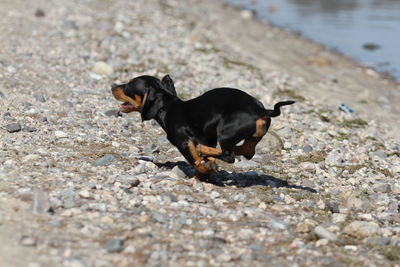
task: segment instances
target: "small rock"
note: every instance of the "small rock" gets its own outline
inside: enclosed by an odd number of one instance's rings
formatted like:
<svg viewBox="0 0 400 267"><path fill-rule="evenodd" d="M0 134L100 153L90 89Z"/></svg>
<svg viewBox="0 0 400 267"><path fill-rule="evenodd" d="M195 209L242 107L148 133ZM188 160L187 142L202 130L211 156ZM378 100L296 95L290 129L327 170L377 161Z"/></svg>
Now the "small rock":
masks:
<svg viewBox="0 0 400 267"><path fill-rule="evenodd" d="M338 165L342 164L344 161L341 156L337 151L333 151L329 153L325 159L325 162L326 164L331 166Z"/></svg>
<svg viewBox="0 0 400 267"><path fill-rule="evenodd" d="M389 193L393 190L391 190L391 185L387 183L383 184L377 184L373 185L373 189L375 192L382 193Z"/></svg>
<svg viewBox="0 0 400 267"><path fill-rule="evenodd" d="M337 236L328 230L321 226L317 226L314 230L314 233L320 238L326 239L331 241L335 241L337 240Z"/></svg>
<svg viewBox="0 0 400 267"><path fill-rule="evenodd" d="M31 206L31 210L35 213L43 213L47 212L51 210L51 206L49 198L47 194L40 190L36 189L33 193L33 197Z"/></svg>
<svg viewBox="0 0 400 267"><path fill-rule="evenodd" d="M67 138L68 136L68 134L62 131L58 131L58 130L54 132L56 138Z"/></svg>
<svg viewBox="0 0 400 267"><path fill-rule="evenodd" d="M347 215L347 214L338 213L334 213L333 215L332 213L332 222L336 224L341 223L346 221Z"/></svg>
<svg viewBox="0 0 400 267"><path fill-rule="evenodd" d="M366 238L365 242L371 245L376 246L385 246L390 244L391 240L389 237L372 237L367 239Z"/></svg>
<svg viewBox="0 0 400 267"><path fill-rule="evenodd" d="M69 209L63 210L60 214L61 216L66 217L71 217L82 213L80 209L76 208L71 208Z"/></svg>
<svg viewBox="0 0 400 267"><path fill-rule="evenodd" d="M17 72L17 69L16 68L12 66L9 66L6 68L8 72L13 74Z"/></svg>
<svg viewBox="0 0 400 267"><path fill-rule="evenodd" d="M312 152L313 150L312 146L308 145L306 145L301 148L303 152L308 153L308 152Z"/></svg>
<svg viewBox="0 0 400 267"><path fill-rule="evenodd" d="M326 204L327 209L333 213L338 213L340 212L339 207L339 203L336 201L330 200L332 201L328 201Z"/></svg>
<svg viewBox="0 0 400 267"><path fill-rule="evenodd" d="M157 145L155 144L149 144L147 145L143 148L143 152L147 154L150 154L159 152L159 149Z"/></svg>
<svg viewBox="0 0 400 267"><path fill-rule="evenodd" d="M380 48L380 45L376 44L377 43L368 42L363 44L363 48L366 50L372 51L376 50Z"/></svg>
<svg viewBox="0 0 400 267"><path fill-rule="evenodd" d="M33 14L37 17L44 17L45 15L45 14L44 10L40 9L36 9L35 13Z"/></svg>
<svg viewBox="0 0 400 267"><path fill-rule="evenodd" d="M96 62L92 70L92 72L98 75L107 76L111 75L113 72L114 71L112 66L104 62L100 61L101 62Z"/></svg>
<svg viewBox="0 0 400 267"><path fill-rule="evenodd" d="M169 139L168 141L167 136L163 135L164 136L160 136L158 140L158 143L161 145L165 145L169 144Z"/></svg>
<svg viewBox="0 0 400 267"><path fill-rule="evenodd" d="M288 225L284 222L276 220L271 220L268 224L269 227L275 229L282 230L286 230L288 229Z"/></svg>
<svg viewBox="0 0 400 267"><path fill-rule="evenodd" d="M369 153L369 157L373 160L386 160L387 158L387 156L385 152L383 151L374 151Z"/></svg>
<svg viewBox="0 0 400 267"><path fill-rule="evenodd" d="M66 189L60 193L63 199L62 204L63 207L67 209L72 208L75 206L75 192L71 189Z"/></svg>
<svg viewBox="0 0 400 267"><path fill-rule="evenodd" d="M140 180L136 178L134 178L129 181L130 188L135 187L136 187L140 184Z"/></svg>
<svg viewBox="0 0 400 267"><path fill-rule="evenodd" d="M241 156L241 160L240 161L236 161L233 165L238 168L243 168L245 169L258 167L259 165L260 164L252 160L248 160Z"/></svg>
<svg viewBox="0 0 400 267"><path fill-rule="evenodd" d="M310 232L316 227L317 223L317 222L311 219L305 219L304 221L299 223L296 227L296 232L302 233L306 233Z"/></svg>
<svg viewBox="0 0 400 267"><path fill-rule="evenodd" d="M168 222L169 220L170 222L170 217L166 214L158 212L154 212L152 216L154 220L160 223L164 224Z"/></svg>
<svg viewBox="0 0 400 267"><path fill-rule="evenodd" d="M301 170L305 170L311 172L315 172L316 168L314 163L310 162L304 162L300 163L299 167Z"/></svg>
<svg viewBox="0 0 400 267"><path fill-rule="evenodd" d="M379 225L373 222L359 221L354 221L348 225L344 228L343 232L349 235L357 237L366 237L374 234L378 232L379 228Z"/></svg>
<svg viewBox="0 0 400 267"><path fill-rule="evenodd" d="M92 161L92 166L107 166L118 163L117 162L117 159L111 154L107 154L102 157L98 159L93 162Z"/></svg>
<svg viewBox="0 0 400 267"><path fill-rule="evenodd" d="M24 156L21 160L23 162L29 162L34 161L40 158L40 156L35 154L32 154Z"/></svg>
<svg viewBox="0 0 400 267"><path fill-rule="evenodd" d="M32 201L33 197L33 193L31 189L29 188L21 188L17 190L17 194L18 198L22 200L23 201L28 202Z"/></svg>
<svg viewBox="0 0 400 267"><path fill-rule="evenodd" d="M28 126L25 125L23 129L24 131L29 132L36 132L37 130L38 129Z"/></svg>
<svg viewBox="0 0 400 267"><path fill-rule="evenodd" d="M82 198L88 199L89 197L90 199L90 192L86 190L83 190L79 192L79 196Z"/></svg>
<svg viewBox="0 0 400 267"><path fill-rule="evenodd" d="M1 91L0 92L0 98L6 98L5 94Z"/></svg>
<svg viewBox="0 0 400 267"><path fill-rule="evenodd" d="M287 150L292 148L292 143L287 141L285 141L284 144L283 148Z"/></svg>
<svg viewBox="0 0 400 267"><path fill-rule="evenodd" d="M120 117L122 116L121 112L117 109L113 109L109 110L103 113L107 116L112 117Z"/></svg>
<svg viewBox="0 0 400 267"><path fill-rule="evenodd" d="M74 257L70 259L68 259L68 260L64 262L63 266L68 267L85 267L89 266L80 258L78 257Z"/></svg>
<svg viewBox="0 0 400 267"><path fill-rule="evenodd" d="M315 244L316 248L317 247L325 246L329 244L329 240L324 238L317 240Z"/></svg>
<svg viewBox="0 0 400 267"><path fill-rule="evenodd" d="M220 197L220 193L217 192L217 191L213 191L210 193L210 197L213 199L215 199Z"/></svg>
<svg viewBox="0 0 400 267"><path fill-rule="evenodd" d="M124 242L122 239L118 238L114 238L106 241L104 247L108 252L112 253L121 252L124 248Z"/></svg>
<svg viewBox="0 0 400 267"><path fill-rule="evenodd" d="M4 126L6 130L10 133L13 133L21 131L22 128L21 127L20 123L10 123L12 124L8 124Z"/></svg>
<svg viewBox="0 0 400 267"><path fill-rule="evenodd" d="M46 102L46 98L42 95L35 95L34 97L38 102L45 103Z"/></svg>
<svg viewBox="0 0 400 267"><path fill-rule="evenodd" d="M253 238L254 234L254 231L250 229L241 229L240 231L239 229L238 236L239 238L247 240L248 239Z"/></svg>
<svg viewBox="0 0 400 267"><path fill-rule="evenodd" d="M179 179L183 179L187 178L187 175L177 166L175 166L170 172L170 176L173 178Z"/></svg>
<svg viewBox="0 0 400 267"><path fill-rule="evenodd" d="M21 239L20 244L24 246L36 246L37 242L36 238L28 236L23 236Z"/></svg>
<svg viewBox="0 0 400 267"><path fill-rule="evenodd" d="M249 10L242 10L240 13L240 14L242 18L248 20L246 19L251 19L253 16L253 12Z"/></svg>
<svg viewBox="0 0 400 267"><path fill-rule="evenodd" d="M353 209L359 211L365 212L370 208L372 204L370 200L364 195L360 192L354 192L348 197L344 203L344 205L346 208Z"/></svg>

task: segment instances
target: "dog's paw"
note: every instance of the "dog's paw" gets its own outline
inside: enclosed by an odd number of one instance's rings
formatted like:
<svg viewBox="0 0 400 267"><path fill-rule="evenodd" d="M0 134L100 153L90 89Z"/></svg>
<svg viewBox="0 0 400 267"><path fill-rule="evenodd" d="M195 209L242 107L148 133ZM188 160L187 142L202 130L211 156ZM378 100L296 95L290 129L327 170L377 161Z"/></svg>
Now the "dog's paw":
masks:
<svg viewBox="0 0 400 267"><path fill-rule="evenodd" d="M219 171L218 170L218 166L216 162L215 158L213 158L209 157L203 164L204 167L210 171L215 172Z"/></svg>

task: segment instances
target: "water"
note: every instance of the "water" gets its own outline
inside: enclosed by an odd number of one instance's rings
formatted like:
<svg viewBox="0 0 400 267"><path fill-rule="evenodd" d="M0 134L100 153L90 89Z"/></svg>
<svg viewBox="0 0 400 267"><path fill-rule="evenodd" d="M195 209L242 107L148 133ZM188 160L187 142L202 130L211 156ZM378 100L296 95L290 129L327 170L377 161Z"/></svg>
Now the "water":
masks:
<svg viewBox="0 0 400 267"><path fill-rule="evenodd" d="M229 3L254 11L260 19L265 19L280 27L301 33L305 37L322 44L379 71L389 73L400 82L400 0L225 0Z"/></svg>

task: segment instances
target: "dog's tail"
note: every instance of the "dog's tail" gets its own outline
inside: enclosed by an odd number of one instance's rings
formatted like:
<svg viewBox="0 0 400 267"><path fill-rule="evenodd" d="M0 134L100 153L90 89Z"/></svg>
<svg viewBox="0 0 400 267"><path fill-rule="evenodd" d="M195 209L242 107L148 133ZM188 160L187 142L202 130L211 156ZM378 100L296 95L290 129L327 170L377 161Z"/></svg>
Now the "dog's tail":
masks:
<svg viewBox="0 0 400 267"><path fill-rule="evenodd" d="M295 103L296 102L291 100L289 101L285 101L279 102L274 105L274 109L272 110L265 110L265 115L269 116L270 117L276 117L280 115L281 113L280 108L281 106L290 105Z"/></svg>

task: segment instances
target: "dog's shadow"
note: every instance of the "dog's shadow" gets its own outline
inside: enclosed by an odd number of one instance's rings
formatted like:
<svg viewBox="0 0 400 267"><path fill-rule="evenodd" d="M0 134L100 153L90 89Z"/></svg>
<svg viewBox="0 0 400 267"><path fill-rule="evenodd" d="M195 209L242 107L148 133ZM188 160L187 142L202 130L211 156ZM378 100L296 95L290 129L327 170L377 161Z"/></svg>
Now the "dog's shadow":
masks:
<svg viewBox="0 0 400 267"><path fill-rule="evenodd" d="M307 191L314 193L318 193L314 188L308 187L298 185L290 184L288 182L272 176L263 174L259 174L255 171L251 171L242 173L229 173L225 171L218 171L210 176L206 181L218 186L233 186L240 187L263 186L268 186L274 188L278 188L282 187L299 189ZM185 162L181 161L177 162L154 163L160 168L164 168L171 169L177 166L189 177L192 177L196 175L196 172L194 168Z"/></svg>

